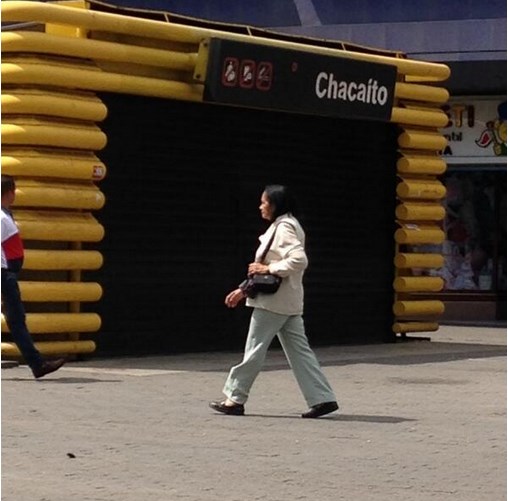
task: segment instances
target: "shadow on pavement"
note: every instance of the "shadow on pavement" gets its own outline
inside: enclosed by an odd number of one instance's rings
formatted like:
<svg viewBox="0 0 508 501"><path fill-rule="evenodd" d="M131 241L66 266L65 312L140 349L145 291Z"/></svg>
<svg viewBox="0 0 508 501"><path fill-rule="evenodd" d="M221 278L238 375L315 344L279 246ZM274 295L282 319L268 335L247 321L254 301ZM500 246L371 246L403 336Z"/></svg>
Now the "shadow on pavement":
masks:
<svg viewBox="0 0 508 501"><path fill-rule="evenodd" d="M506 356L507 352L506 347L488 345L488 349L483 348L482 345L468 345L470 349L463 351L455 351L439 353L406 354L402 355L385 355L377 356L361 359L333 360L322 361L321 365L345 365L361 363L395 365L409 365L431 363L447 362L459 360L485 358ZM477 350L472 348L476 346Z"/></svg>
<svg viewBox="0 0 508 501"><path fill-rule="evenodd" d="M120 383L124 381L117 379L113 380L109 380L92 378L65 377L55 378L46 378L37 380L31 377L22 378L20 377L2 377L2 380L7 381L25 382L29 381L39 383L37 384L46 383L71 384L79 384L102 383Z"/></svg>
<svg viewBox="0 0 508 501"><path fill-rule="evenodd" d="M244 416L244 418L259 418L282 419L296 419L304 421L317 421L321 422L326 421L362 422L382 424L396 424L411 421L417 421L416 419L393 416L371 415L340 414L336 415L326 416L313 420L303 420L300 415L287 415L263 414L249 413Z"/></svg>
<svg viewBox="0 0 508 501"><path fill-rule="evenodd" d="M354 415L340 414L336 416L332 416L329 418L337 421L356 422L365 422L387 424L396 424L404 422L413 421L417 421L416 419L393 416L367 415Z"/></svg>
<svg viewBox="0 0 508 501"><path fill-rule="evenodd" d="M343 366L357 364L410 365L456 361L474 359L506 356L507 350L506 345L492 345L482 344L414 342L408 343L380 344L376 345L317 347L315 351L322 366ZM67 368L99 371L104 373L119 370L132 370L172 372L228 372L231 366L241 362L242 352L208 352L202 353L174 354L132 357L105 358L95 357L85 361L69 362L63 370ZM289 366L281 349L272 346L263 369L265 371L288 370Z"/></svg>

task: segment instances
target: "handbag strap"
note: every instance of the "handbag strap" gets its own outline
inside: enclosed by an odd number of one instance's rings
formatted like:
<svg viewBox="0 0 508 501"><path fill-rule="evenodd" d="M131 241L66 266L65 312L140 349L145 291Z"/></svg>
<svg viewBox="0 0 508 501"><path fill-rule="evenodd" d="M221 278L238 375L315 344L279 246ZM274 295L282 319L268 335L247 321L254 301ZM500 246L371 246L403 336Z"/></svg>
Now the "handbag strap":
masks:
<svg viewBox="0 0 508 501"><path fill-rule="evenodd" d="M276 225L272 234L263 252L258 261L259 263L263 263L263 262L265 259L267 254L271 247L274 240L278 225Z"/></svg>

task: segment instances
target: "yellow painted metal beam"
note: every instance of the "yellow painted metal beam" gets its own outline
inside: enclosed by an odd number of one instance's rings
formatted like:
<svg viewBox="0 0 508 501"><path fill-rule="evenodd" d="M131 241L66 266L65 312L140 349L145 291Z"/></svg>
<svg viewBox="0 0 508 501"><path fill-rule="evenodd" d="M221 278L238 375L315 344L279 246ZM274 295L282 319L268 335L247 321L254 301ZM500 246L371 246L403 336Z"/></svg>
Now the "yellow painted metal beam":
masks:
<svg viewBox="0 0 508 501"><path fill-rule="evenodd" d="M99 242L104 236L104 229L91 214L87 213L62 211L22 210L15 210L15 215L23 240L63 241L72 242Z"/></svg>
<svg viewBox="0 0 508 501"><path fill-rule="evenodd" d="M202 101L203 86L175 81L101 71L98 67L43 60L12 60L4 59L1 69L2 84L31 85L58 85L67 88L74 88L97 91L114 92L137 95L195 101Z"/></svg>
<svg viewBox="0 0 508 501"><path fill-rule="evenodd" d="M104 206L105 200L105 196L96 186L91 183L84 184L55 182L43 180L30 180L20 179L16 184L16 206L44 208L80 209L87 210L99 210Z"/></svg>
<svg viewBox="0 0 508 501"><path fill-rule="evenodd" d="M404 277L400 276L395 279L393 284L395 291L400 292L437 292L442 290L444 285L444 280L439 277L428 277L424 276L420 277Z"/></svg>
<svg viewBox="0 0 508 501"><path fill-rule="evenodd" d="M446 188L440 181L433 179L404 179L397 185L396 192L399 197L403 199L434 200L440 200L446 196Z"/></svg>
<svg viewBox="0 0 508 501"><path fill-rule="evenodd" d="M83 340L81 341L56 341L36 342L35 345L41 354L45 356L54 356L68 354L85 354L94 352L96 348L95 342L90 340ZM14 343L1 342L1 350L2 356L9 357L20 357L21 355L17 347Z"/></svg>
<svg viewBox="0 0 508 501"><path fill-rule="evenodd" d="M417 268L441 268L444 264L444 256L441 254L428 253L430 254L420 253L397 253L394 259L395 266L400 269Z"/></svg>
<svg viewBox="0 0 508 501"><path fill-rule="evenodd" d="M410 244L414 245L427 244L442 244L445 239L445 234L443 230L437 226L426 225L406 224L405 226L396 230L395 235L395 239L398 244Z"/></svg>
<svg viewBox="0 0 508 501"><path fill-rule="evenodd" d="M88 282L50 282L28 281L20 281L19 284L23 301L30 302L69 302L73 301L86 302L98 301L102 296L102 288L98 283Z"/></svg>
<svg viewBox="0 0 508 501"><path fill-rule="evenodd" d="M305 44L233 33L222 31L137 18L129 16L79 9L39 2L21 1L10 1L1 3L2 21L27 21L77 26L91 30L126 34L158 39L190 43L196 44L196 48L203 39L214 37L253 43L345 58L374 62L396 66L400 74L422 77L433 81L445 80L449 77L450 71L447 65L399 58L362 53L315 46Z"/></svg>
<svg viewBox="0 0 508 501"><path fill-rule="evenodd" d="M52 90L46 90L18 88L19 89L5 89L1 96L1 108L2 116L13 114L38 115L53 116L78 120L99 122L105 119L107 114L107 109L100 99L93 95L82 92L56 92Z"/></svg>
<svg viewBox="0 0 508 501"><path fill-rule="evenodd" d="M390 121L396 123L403 125L412 125L425 126L437 128L444 127L448 122L448 117L442 110L430 110L414 109L399 107L393 107Z"/></svg>
<svg viewBox="0 0 508 501"><path fill-rule="evenodd" d="M55 250L25 249L24 269L33 270L95 270L101 268L103 264L103 257L101 253L97 251L87 250Z"/></svg>
<svg viewBox="0 0 508 501"><path fill-rule="evenodd" d="M193 72L196 63L197 53L186 53L96 40L85 38L73 38L49 35L44 33L23 31L25 32L9 32L0 34L3 54L23 52L30 53L52 54L62 56L78 57L88 59L163 67L183 71Z"/></svg>
<svg viewBox="0 0 508 501"><path fill-rule="evenodd" d="M397 333L420 332L436 332L439 328L439 324L436 322L395 322L392 328L393 332Z"/></svg>
<svg viewBox="0 0 508 501"><path fill-rule="evenodd" d="M27 313L26 318L27 327L31 334L65 333L74 332L95 332L99 330L101 325L101 320L98 314L92 313ZM2 332L10 332L2 314L1 324Z"/></svg>
<svg viewBox="0 0 508 501"><path fill-rule="evenodd" d="M402 151L402 155L397 161L397 169L400 174L414 174L437 175L443 174L446 170L446 162L441 157L436 154L418 155Z"/></svg>
<svg viewBox="0 0 508 501"><path fill-rule="evenodd" d="M396 217L401 220L406 221L440 221L444 219L446 211L442 205L433 203L427 203L405 202L406 203L399 204L396 209Z"/></svg>
<svg viewBox="0 0 508 501"><path fill-rule="evenodd" d="M89 150L100 150L105 147L107 140L106 135L97 126L89 124L52 121L48 120L29 118L15 118L9 117L7 122L3 121L1 125L2 144L9 145L36 145Z"/></svg>
<svg viewBox="0 0 508 501"><path fill-rule="evenodd" d="M416 316L430 316L441 315L445 309L443 302L438 300L405 300L403 301L396 301L393 307L394 314L399 317Z"/></svg>
<svg viewBox="0 0 508 501"><path fill-rule="evenodd" d="M106 165L90 152L73 152L56 149L41 148L35 149L11 147L7 146L2 146L1 168L4 173L18 178L23 177L30 177L57 178L73 180L99 181L106 176Z"/></svg>
<svg viewBox="0 0 508 501"><path fill-rule="evenodd" d="M426 85L422 85L400 82L395 83L395 97L399 99L407 99L415 101L443 104L449 100L449 92L445 88Z"/></svg>
<svg viewBox="0 0 508 501"><path fill-rule="evenodd" d="M398 138L398 143L401 148L443 151L447 144L447 139L441 134L436 131L430 131L411 129L406 129Z"/></svg>

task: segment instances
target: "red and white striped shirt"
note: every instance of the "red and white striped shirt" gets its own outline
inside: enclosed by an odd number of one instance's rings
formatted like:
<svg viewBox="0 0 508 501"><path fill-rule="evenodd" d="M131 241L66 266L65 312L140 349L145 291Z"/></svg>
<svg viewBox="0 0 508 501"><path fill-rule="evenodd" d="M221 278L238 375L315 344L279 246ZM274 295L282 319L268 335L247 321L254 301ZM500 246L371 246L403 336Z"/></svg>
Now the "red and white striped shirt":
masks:
<svg viewBox="0 0 508 501"><path fill-rule="evenodd" d="M18 269L24 257L24 250L18 227L12 217L6 210L2 208L1 213L1 243L2 247L1 254L1 269L10 269L9 262L16 262Z"/></svg>

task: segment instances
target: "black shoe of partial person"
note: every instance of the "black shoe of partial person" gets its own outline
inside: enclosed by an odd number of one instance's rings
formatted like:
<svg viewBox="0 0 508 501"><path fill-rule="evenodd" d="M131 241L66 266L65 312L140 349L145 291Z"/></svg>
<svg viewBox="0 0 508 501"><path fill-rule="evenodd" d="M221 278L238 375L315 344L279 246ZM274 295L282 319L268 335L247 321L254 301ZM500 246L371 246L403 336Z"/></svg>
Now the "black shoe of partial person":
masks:
<svg viewBox="0 0 508 501"><path fill-rule="evenodd" d="M225 402L216 402L214 401L209 403L209 406L214 410L221 413L229 415L235 415L237 416L244 415L245 410L243 404L226 405Z"/></svg>
<svg viewBox="0 0 508 501"><path fill-rule="evenodd" d="M301 418L317 418L335 411L339 409L337 402L333 401L331 402L327 402L318 404L313 406L306 412L302 414Z"/></svg>
<svg viewBox="0 0 508 501"><path fill-rule="evenodd" d="M61 358L50 361L46 361L39 367L35 369L32 369L33 374L36 379L42 378L44 376L48 374L56 371L64 365L65 359Z"/></svg>

